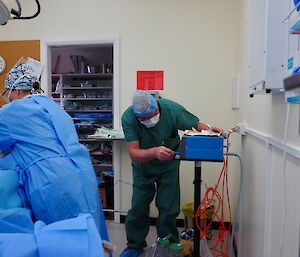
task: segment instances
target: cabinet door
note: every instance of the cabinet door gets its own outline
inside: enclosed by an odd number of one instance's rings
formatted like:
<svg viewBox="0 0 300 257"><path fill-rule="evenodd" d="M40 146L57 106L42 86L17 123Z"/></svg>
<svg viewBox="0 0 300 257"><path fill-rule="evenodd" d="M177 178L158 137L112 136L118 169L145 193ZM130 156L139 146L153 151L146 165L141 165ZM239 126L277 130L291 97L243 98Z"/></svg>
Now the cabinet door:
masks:
<svg viewBox="0 0 300 257"><path fill-rule="evenodd" d="M284 0L251 0L250 49L249 78L249 94L259 93L267 89L274 91L277 91L283 88L283 79L286 74L288 54L287 55L288 45L288 24L282 22L288 12L289 6L288 1Z"/></svg>

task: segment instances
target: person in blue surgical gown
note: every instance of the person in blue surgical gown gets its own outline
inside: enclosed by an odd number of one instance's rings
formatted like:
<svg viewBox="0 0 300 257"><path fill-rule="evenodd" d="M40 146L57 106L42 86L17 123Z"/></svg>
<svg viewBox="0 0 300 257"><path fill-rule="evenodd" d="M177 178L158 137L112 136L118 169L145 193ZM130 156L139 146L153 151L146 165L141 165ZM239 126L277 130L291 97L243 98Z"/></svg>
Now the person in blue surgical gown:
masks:
<svg viewBox="0 0 300 257"><path fill-rule="evenodd" d="M34 59L28 58L18 62L8 74L5 85L7 97L11 102L0 108L0 150L9 149L9 155L0 160L0 167L5 168L4 165L14 166L19 175L19 191L24 207L30 207L35 220L40 220L47 224L66 219L76 217L81 213L90 213L96 224L103 240L108 240L97 182L88 151L79 141L72 119L61 107L48 97L33 93L39 89L40 63Z"/></svg>

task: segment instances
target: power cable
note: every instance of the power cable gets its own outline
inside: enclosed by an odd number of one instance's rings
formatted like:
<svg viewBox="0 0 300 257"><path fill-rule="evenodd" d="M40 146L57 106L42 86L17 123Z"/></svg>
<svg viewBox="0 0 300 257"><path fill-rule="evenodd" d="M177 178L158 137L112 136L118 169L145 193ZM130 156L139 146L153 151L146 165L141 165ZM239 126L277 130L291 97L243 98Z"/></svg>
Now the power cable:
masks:
<svg viewBox="0 0 300 257"><path fill-rule="evenodd" d="M284 140L283 163L283 198L284 204L282 220L281 224L280 243L280 256L283 257L283 251L284 241L283 243L285 232L286 223L287 213L287 196L286 177L286 165L287 145L287 131L289 116L290 108L290 104L287 104L286 120L285 122L284 135L283 142Z"/></svg>
<svg viewBox="0 0 300 257"><path fill-rule="evenodd" d="M35 0L35 1L37 5L37 10L35 14L31 16L23 17L19 17L17 16L12 18L15 19L24 19L22 20L27 19L32 19L36 17L40 14L40 10L41 10L40 4L38 0ZM18 1L17 2L18 4Z"/></svg>
<svg viewBox="0 0 300 257"><path fill-rule="evenodd" d="M237 205L235 210L234 217L232 225L231 239L230 246L230 255L228 256L232 257L233 244L233 240L235 231L236 222L238 210L241 202L241 194L243 187L243 163L241 158L238 154L229 152L227 153L225 153L225 155L234 156L239 158L240 164L240 181L239 192L238 196Z"/></svg>

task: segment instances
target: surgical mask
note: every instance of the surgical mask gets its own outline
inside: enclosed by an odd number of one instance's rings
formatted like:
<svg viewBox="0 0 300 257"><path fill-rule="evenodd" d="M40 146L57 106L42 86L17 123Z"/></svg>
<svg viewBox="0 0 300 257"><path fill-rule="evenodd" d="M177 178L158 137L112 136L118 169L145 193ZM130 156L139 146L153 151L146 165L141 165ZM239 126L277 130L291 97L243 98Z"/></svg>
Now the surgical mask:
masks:
<svg viewBox="0 0 300 257"><path fill-rule="evenodd" d="M159 122L160 118L160 113L157 113L156 115L151 118L150 118L139 122L148 128L152 128L153 127Z"/></svg>

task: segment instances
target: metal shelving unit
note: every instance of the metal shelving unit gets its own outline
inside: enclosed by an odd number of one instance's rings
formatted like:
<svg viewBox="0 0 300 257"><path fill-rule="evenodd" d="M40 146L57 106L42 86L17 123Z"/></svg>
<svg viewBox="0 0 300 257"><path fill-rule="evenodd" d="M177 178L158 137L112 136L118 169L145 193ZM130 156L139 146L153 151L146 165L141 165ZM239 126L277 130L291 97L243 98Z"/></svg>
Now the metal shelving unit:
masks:
<svg viewBox="0 0 300 257"><path fill-rule="evenodd" d="M93 139L87 138L87 134L93 134L100 125L113 128L113 74L111 73L106 74L100 73L96 74L52 74L52 99L56 102L72 117L79 137L79 142L90 148L90 154L94 169L96 174L103 183L106 183L102 174L103 171L113 171L113 151L112 147L113 141L110 139ZM107 206L105 207L113 208L114 202L106 201ZM109 149L110 153L105 152Z"/></svg>
<svg viewBox="0 0 300 257"><path fill-rule="evenodd" d="M81 98L64 98L66 97L62 98L65 100L80 101L91 101L89 100L95 101L110 100L112 100L112 98L83 98L85 97Z"/></svg>
<svg viewBox="0 0 300 257"><path fill-rule="evenodd" d="M109 118L94 118L90 117L92 118L73 118L74 121L81 120L96 120L94 119L101 120L111 120L112 118L113 117Z"/></svg>
<svg viewBox="0 0 300 257"><path fill-rule="evenodd" d="M73 108L69 109L64 107L64 110L67 112L79 112L84 113L82 112L89 113L93 113L93 112L97 113L102 112L102 113L107 112L112 112L112 110L110 109L98 109L100 108L96 109L98 108L92 109L75 109Z"/></svg>
<svg viewBox="0 0 300 257"><path fill-rule="evenodd" d="M100 90L107 89L111 89L111 87L76 87L72 88L68 87L66 87L62 89L69 90Z"/></svg>

